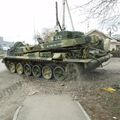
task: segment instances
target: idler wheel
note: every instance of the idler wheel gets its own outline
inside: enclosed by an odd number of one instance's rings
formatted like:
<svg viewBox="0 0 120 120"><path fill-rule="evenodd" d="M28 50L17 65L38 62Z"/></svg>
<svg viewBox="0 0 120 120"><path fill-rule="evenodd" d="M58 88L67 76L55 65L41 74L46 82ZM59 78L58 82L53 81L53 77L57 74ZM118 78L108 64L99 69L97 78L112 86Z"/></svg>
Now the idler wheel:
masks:
<svg viewBox="0 0 120 120"><path fill-rule="evenodd" d="M24 70L23 65L20 63L19 62L16 66L16 70L19 75L23 74Z"/></svg>
<svg viewBox="0 0 120 120"><path fill-rule="evenodd" d="M16 69L15 68L15 63L11 62L9 63L8 64L8 68L11 73L15 73Z"/></svg>
<svg viewBox="0 0 120 120"><path fill-rule="evenodd" d="M63 68L59 66L55 67L55 68L53 72L53 75L55 79L61 81L65 79L65 72Z"/></svg>
<svg viewBox="0 0 120 120"><path fill-rule="evenodd" d="M40 66L36 65L35 64L32 68L32 73L34 77L38 78L42 75L42 71Z"/></svg>
<svg viewBox="0 0 120 120"><path fill-rule="evenodd" d="M42 74L44 78L48 80L52 78L52 68L49 66L44 66L42 69Z"/></svg>
<svg viewBox="0 0 120 120"><path fill-rule="evenodd" d="M25 64L24 67L24 72L26 76L30 76L32 72L31 66L29 64Z"/></svg>

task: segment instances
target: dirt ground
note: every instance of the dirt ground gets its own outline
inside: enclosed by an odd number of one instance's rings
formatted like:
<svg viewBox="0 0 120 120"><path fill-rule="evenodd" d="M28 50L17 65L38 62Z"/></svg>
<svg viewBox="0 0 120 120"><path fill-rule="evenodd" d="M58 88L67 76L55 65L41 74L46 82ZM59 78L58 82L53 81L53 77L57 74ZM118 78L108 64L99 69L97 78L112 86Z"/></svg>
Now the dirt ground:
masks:
<svg viewBox="0 0 120 120"><path fill-rule="evenodd" d="M16 74L11 74L5 69L4 65L0 64L0 115L0 120L12 120L13 115L17 107L22 104L22 103L27 96L35 94L41 94L39 95L46 94L70 94L73 98L75 100L79 101L87 112L91 118L91 120L120 120L120 58L112 58L109 64L103 68L99 68L91 73L87 73L82 80L77 81L73 80L69 81L60 81L37 79L33 79L33 77L30 77L20 76ZM103 88L109 88L107 87L112 87L116 89L117 90L113 93L108 92L103 90Z"/></svg>

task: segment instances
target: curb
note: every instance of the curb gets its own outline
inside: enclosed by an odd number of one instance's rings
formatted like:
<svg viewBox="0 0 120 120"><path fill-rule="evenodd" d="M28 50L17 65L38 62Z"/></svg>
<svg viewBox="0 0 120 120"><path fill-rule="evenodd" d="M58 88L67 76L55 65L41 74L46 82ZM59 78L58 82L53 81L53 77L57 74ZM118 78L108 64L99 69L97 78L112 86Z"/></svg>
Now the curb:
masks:
<svg viewBox="0 0 120 120"><path fill-rule="evenodd" d="M19 106L15 112L12 120L17 120L20 109L21 111L22 106Z"/></svg>
<svg viewBox="0 0 120 120"><path fill-rule="evenodd" d="M82 111L85 116L86 116L87 120L92 120L90 118L82 106L77 100L76 103Z"/></svg>

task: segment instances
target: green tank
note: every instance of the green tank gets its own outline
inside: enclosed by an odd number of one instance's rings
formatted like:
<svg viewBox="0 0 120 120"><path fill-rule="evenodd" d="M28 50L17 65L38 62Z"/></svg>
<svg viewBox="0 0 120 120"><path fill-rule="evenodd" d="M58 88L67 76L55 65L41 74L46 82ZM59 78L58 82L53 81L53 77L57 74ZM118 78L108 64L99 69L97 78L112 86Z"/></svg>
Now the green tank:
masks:
<svg viewBox="0 0 120 120"><path fill-rule="evenodd" d="M84 34L84 33L76 31L55 31L53 38L52 36L52 41L44 43L40 38L38 39L39 43L39 44L31 46L28 44L24 44L21 42L16 42L13 47L10 48L7 52L7 56L4 57L3 60L6 66L11 73L25 74L27 76L31 76L31 75L37 78L51 79L62 80L66 79L68 80L72 79L77 80L75 79L80 79L83 72L87 72L96 68L102 65L102 63L107 61L108 59L109 61L110 56L109 52L105 50L104 45L104 40L101 39L96 36L95 35L91 37Z"/></svg>
<svg viewBox="0 0 120 120"><path fill-rule="evenodd" d="M51 79L62 80L66 79L67 80L73 80L80 79L82 75L83 72L87 72L96 68L102 65L102 63L107 61L110 57L110 55L106 48L106 42L98 37L94 35L92 37L88 36L81 32L75 31L66 31L65 28L65 5L67 5L72 26L74 28L71 15L70 14L69 6L68 5L67 0L63 0L63 23L61 28L61 26L58 17L58 12L57 1L56 4L56 27L59 27L60 30L56 30L53 35L52 40L47 40L50 41L45 43L42 39L38 37L37 39L39 44L35 45L32 46L28 44L24 44L21 42L16 42L13 47L10 48L7 52L7 56L3 58L3 60L6 66L11 73L25 74L26 76L30 76L32 75L37 78Z"/></svg>

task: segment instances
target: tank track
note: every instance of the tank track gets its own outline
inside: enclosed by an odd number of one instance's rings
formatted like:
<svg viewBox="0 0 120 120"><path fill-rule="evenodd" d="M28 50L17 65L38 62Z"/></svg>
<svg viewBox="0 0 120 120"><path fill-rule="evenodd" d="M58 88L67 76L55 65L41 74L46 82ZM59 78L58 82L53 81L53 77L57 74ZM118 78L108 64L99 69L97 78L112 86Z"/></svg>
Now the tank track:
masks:
<svg viewBox="0 0 120 120"><path fill-rule="evenodd" d="M11 73L15 73L20 74L18 75L25 74L27 76L32 76L36 78L45 79L50 80L50 79L63 81L64 80L76 80L80 79L81 72L82 68L80 64L81 63L77 63L65 62L57 60L53 60L51 61L52 60L36 59L31 59L13 58L15 59L11 58L5 58L4 61L6 66Z"/></svg>

